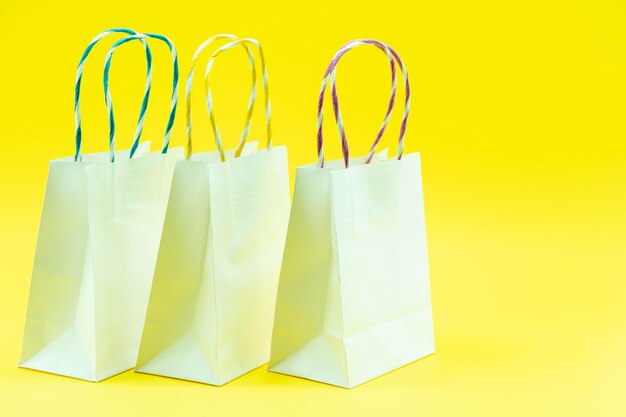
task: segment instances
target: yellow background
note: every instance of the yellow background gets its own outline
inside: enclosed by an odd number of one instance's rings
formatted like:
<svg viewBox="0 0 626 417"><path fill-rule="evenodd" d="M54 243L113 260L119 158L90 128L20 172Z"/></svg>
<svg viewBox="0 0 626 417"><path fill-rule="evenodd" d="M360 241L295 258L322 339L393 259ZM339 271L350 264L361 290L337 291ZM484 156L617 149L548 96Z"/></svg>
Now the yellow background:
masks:
<svg viewBox="0 0 626 417"><path fill-rule="evenodd" d="M348 2L320 0L311 3L186 1L180 2L57 2L1 0L0 7L0 254L0 414L7 416L183 416L206 415L288 416L379 415L445 416L622 416L626 414L626 120L626 9L624 1L488 1ZM414 94L406 150L422 154L437 353L351 391L267 372L262 367L220 388L127 372L99 385L17 368L33 256L49 160L74 153L73 89L76 65L86 43L101 30L118 26L166 34L177 44L183 81L193 52L208 36L223 32L258 38L264 45L269 66L276 143L288 145L291 169L315 161L316 97L324 68L336 50L351 38L370 37L386 41L400 53L409 69ZM364 47L349 54L341 64L338 79L348 136L355 156L366 152L383 115L389 86L387 61L378 50ZM215 65L217 117L226 143L234 147L243 121L249 76L244 53L233 50ZM115 54L112 70L112 93L118 116L118 144L127 148L134 128L145 70L140 46L130 44ZM95 49L84 74L85 151L105 151L107 141L106 113L101 88L102 61L112 38ZM169 103L170 63L165 47L153 41L154 86L143 137L160 142ZM214 149L200 87L195 97L196 149ZM339 141L327 112L327 154L339 157ZM181 99L172 144L184 143L184 107ZM394 148L399 118L397 110L383 145ZM257 112L251 137L263 138L262 117Z"/></svg>

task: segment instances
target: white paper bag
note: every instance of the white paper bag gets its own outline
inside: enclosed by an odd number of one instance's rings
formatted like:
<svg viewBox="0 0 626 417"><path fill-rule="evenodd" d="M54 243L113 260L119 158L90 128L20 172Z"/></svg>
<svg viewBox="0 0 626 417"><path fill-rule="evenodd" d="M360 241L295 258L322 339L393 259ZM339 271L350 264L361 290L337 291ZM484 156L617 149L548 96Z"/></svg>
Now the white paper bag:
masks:
<svg viewBox="0 0 626 417"><path fill-rule="evenodd" d="M321 132L322 110L320 105L318 140L319 161L317 165L297 168L295 188L279 285L269 370L350 388L435 352L430 299L423 198L419 153L386 160L384 154L375 155L374 151L389 119L395 96L395 77L394 56L405 77L407 106L401 129L399 152L401 156L410 92L403 63L392 49L377 41L362 40L349 43L337 53L326 73L320 96L321 104L327 80L330 75L334 107L343 144L344 160L324 163ZM392 97L384 123L368 156L350 160L337 99L334 79L337 62L345 52L360 44L373 44L386 52L392 67L393 80Z"/></svg>
<svg viewBox="0 0 626 417"><path fill-rule="evenodd" d="M136 371L217 385L221 385L265 363L268 359L277 285L289 211L289 191L286 147L271 147L271 132L266 70L259 43L247 38L224 45L213 54L207 65L207 81L214 58L224 51L240 44L246 47L254 72L254 59L246 45L253 44L259 48L265 89L268 148L255 151L256 145L245 145L255 94L255 79L245 128L236 151L224 152L212 112L212 101L208 82L207 101L219 151L197 155L176 165L146 321ZM212 38L198 49L193 59L187 87L189 99L194 64L203 48L217 39L235 37L222 35ZM191 145L191 127L189 123L188 130Z"/></svg>
<svg viewBox="0 0 626 417"><path fill-rule="evenodd" d="M19 366L97 382L133 367L136 360L172 175L175 161L183 157L182 148L168 150L171 123L168 123L162 152L148 153L149 143L139 144L151 80L150 51L142 37L157 37L161 35L137 35L129 29L116 29L99 34L87 48L79 66L76 93L77 143L76 156L51 161L33 269L23 343ZM114 48L132 39L141 39L145 46L149 65L145 96L134 141L130 151L114 152L114 123L111 99L107 91L111 125L110 152L82 155L82 135L78 102L84 61L96 42L106 35L118 32L134 35L118 41L110 51L107 59L108 65ZM177 83L177 62L173 45L167 40L175 60L175 87ZM173 122L175 101L169 118Z"/></svg>

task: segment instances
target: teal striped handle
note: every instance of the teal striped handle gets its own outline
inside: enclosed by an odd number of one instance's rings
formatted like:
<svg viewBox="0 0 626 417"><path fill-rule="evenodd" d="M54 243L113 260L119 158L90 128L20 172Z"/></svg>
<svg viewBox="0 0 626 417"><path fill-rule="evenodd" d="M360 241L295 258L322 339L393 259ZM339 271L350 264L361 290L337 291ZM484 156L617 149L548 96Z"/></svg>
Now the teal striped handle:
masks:
<svg viewBox="0 0 626 417"><path fill-rule="evenodd" d="M177 53L173 43L170 39L162 35L150 33L138 33L119 40L112 46L106 56L104 70L104 87L105 99L109 115L110 132L109 137L111 163L115 158L115 126L113 106L109 85L109 73L113 54L117 48L124 44L134 40L138 40L145 44L145 38L152 38L160 40L166 43L172 55L173 67L173 79L170 112L164 135L163 144L161 152L165 155L169 147L171 133L176 113L178 98L178 82L179 74ZM142 132L151 87L152 69L152 61L151 56L148 60L147 73L147 81L144 96L142 103L137 127L130 152L130 157L133 157L138 147Z"/></svg>
<svg viewBox="0 0 626 417"><path fill-rule="evenodd" d="M125 28L114 28L102 32L92 39L81 56L77 69L76 80L75 84L74 97L75 129L75 139L76 140L74 161L82 161L82 118L80 110L80 100L81 86L85 62L95 45L103 38L111 34L121 33L129 35L134 35L138 33L133 30ZM148 45L144 41L144 47L146 51L146 57L148 60L149 50Z"/></svg>

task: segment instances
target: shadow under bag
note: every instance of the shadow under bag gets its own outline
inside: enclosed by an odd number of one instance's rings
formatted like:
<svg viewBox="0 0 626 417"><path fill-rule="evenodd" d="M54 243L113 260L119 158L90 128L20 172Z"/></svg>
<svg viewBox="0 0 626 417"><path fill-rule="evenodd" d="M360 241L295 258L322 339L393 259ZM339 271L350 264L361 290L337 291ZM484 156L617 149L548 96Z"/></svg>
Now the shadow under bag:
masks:
<svg viewBox="0 0 626 417"><path fill-rule="evenodd" d="M78 67L75 106L77 126L75 156L51 161L49 171L33 268L23 342L19 366L92 381L99 381L132 368L136 360L175 161L183 157L182 148L168 150L170 134L176 108L178 71L176 53L170 40L160 35L138 33L128 29L113 29L97 36L87 47ZM108 73L114 49L131 40L141 41L145 45L148 67L146 88L134 141L129 151L115 152L113 107L108 85ZM109 33L124 33L132 36L120 39L108 52L105 68L105 92L110 124L109 153L83 154L79 102L80 86L84 61L95 44ZM151 83L151 53L144 38L156 38L166 42L172 53L174 64L174 77L171 109L162 151L150 153L148 144L139 144Z"/></svg>
<svg viewBox="0 0 626 417"><path fill-rule="evenodd" d="M372 40L358 40L349 43L338 51L325 73L318 109L318 164L298 168L279 285L269 370L350 388L435 352L434 345L420 160L420 154L403 155L404 136L409 109L410 88L406 71L398 55L385 44ZM385 120L367 157L351 159L336 92L335 75L337 62L350 49L363 44L372 44L387 53L392 72L392 93ZM395 64L400 67L405 81L405 110L401 126L397 157L386 159L384 153L375 154L376 147L385 129L394 103L396 86ZM322 110L325 88L329 78L334 109L342 142L343 161L324 162L322 127Z"/></svg>

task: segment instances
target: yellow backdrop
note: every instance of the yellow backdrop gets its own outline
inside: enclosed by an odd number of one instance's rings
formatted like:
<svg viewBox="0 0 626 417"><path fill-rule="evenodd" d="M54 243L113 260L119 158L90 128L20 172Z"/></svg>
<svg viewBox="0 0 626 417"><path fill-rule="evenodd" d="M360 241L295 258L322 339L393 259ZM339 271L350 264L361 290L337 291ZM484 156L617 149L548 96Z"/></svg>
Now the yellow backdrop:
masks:
<svg viewBox="0 0 626 417"><path fill-rule="evenodd" d="M287 416L378 415L450 416L620 416L625 414L626 358L626 102L626 8L623 1L506 1L374 3L318 0L314 2L141 2L3 1L0 5L0 202L0 254L0 414L7 416L104 416L283 415ZM315 161L316 97L324 68L336 50L351 38L370 37L386 41L401 54L409 70L414 94L406 144L408 152L422 153L437 353L351 391L256 370L221 388L127 372L99 385L17 368L33 256L49 160L74 153L73 89L76 65L86 43L101 30L118 26L166 34L178 45L183 81L194 49L211 34L224 33L255 37L263 43L268 61L276 143L288 145L292 180L295 167ZM389 85L385 55L366 46L347 55L337 74L349 141L355 154L365 153L383 116ZM226 142L234 147L243 123L249 76L244 52L231 51L215 64L217 118ZM112 70L112 93L118 116L118 144L129 145L143 88L144 64L140 44L130 44L115 54ZM86 151L105 151L107 142L106 114L101 83L103 58L112 38L95 49L85 71L83 112ZM165 47L153 41L154 85L143 137L160 142L169 105L170 61ZM215 149L200 89L195 94L196 149ZM327 119L328 155L339 158L339 142L330 112ZM184 143L184 108L182 99L172 141L178 147ZM395 148L400 111L396 112L383 145ZM252 138L263 138L262 112L256 112Z"/></svg>

